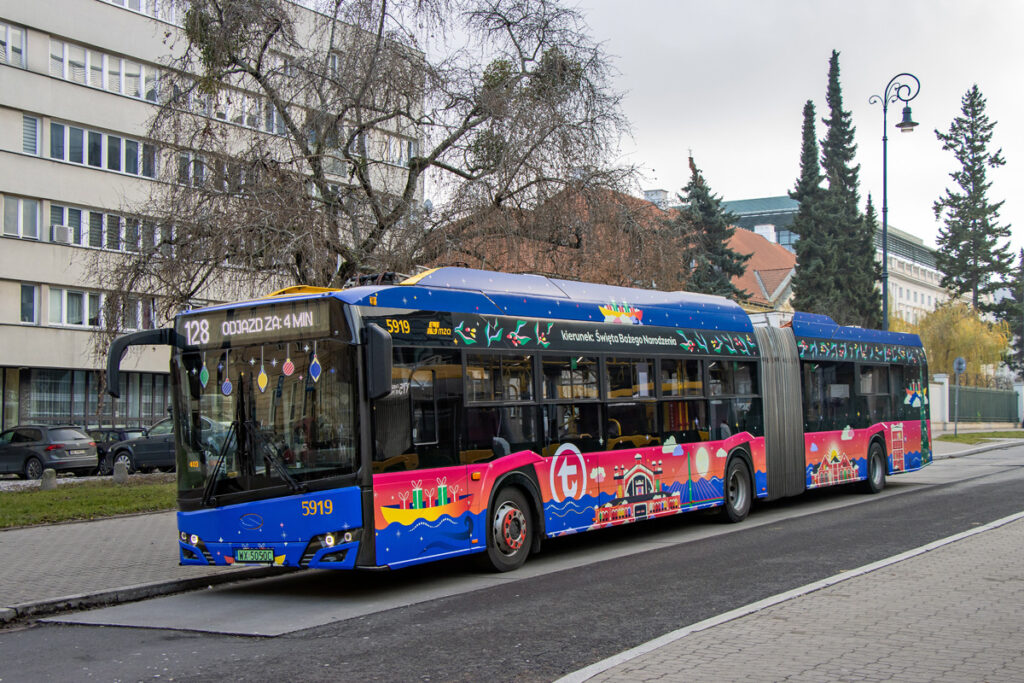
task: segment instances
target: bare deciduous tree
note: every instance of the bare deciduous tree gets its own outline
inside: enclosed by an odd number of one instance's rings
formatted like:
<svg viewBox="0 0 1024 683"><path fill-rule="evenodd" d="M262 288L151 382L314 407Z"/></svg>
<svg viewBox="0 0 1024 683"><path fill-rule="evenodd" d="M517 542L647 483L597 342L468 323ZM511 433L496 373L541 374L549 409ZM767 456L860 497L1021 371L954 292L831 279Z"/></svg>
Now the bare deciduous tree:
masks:
<svg viewBox="0 0 1024 683"><path fill-rule="evenodd" d="M151 292L160 296L162 318L195 298L228 298L295 283L337 287L359 271L408 270L433 254L423 251L438 226L469 225L467 218L490 214L495 220L470 223L488 226L491 235L526 237L571 249L591 226L544 225L505 219L543 205L567 186L620 188L631 180L631 169L612 166L618 140L627 127L611 84L609 58L588 36L579 12L550 0L329 0L312 11L285 0L189 0L182 33L167 34L172 53L160 82L160 103L149 136L161 145L158 188L144 203L125 208L137 217L139 248L122 263L101 270L109 292ZM111 296L107 324L117 329L119 305Z"/></svg>

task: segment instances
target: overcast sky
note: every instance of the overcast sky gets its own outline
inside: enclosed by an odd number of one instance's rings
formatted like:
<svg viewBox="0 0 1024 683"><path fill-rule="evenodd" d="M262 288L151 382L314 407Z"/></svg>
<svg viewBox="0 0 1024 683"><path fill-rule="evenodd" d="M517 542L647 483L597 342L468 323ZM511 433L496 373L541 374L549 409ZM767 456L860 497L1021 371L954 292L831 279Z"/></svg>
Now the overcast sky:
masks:
<svg viewBox="0 0 1024 683"><path fill-rule="evenodd" d="M960 98L976 82L988 101L987 114L996 124L992 148L1002 148L1007 165L990 171L990 200L1003 199L1002 222L1012 224L1014 250L1024 247L1024 90L1020 79L1024 63L1024 2L1014 0L637 0L580 0L593 36L616 58L619 88L626 92L624 109L633 126L633 140L623 142L624 159L644 169L643 189L663 188L674 195L688 182L687 153L689 149L712 189L726 201L782 195L792 188L798 174L802 107L811 98L818 111L817 134L823 138L828 62L832 49L839 49L844 108L853 112L862 201L871 193L881 219L882 189L882 108L867 101L901 71L919 77L922 91L911 104L918 129L907 135L891 127L901 119L902 103L889 105L889 224L919 237L934 247L940 225L932 211L933 202L954 184L948 174L958 168L951 152L943 152L933 130L946 131L960 111Z"/></svg>

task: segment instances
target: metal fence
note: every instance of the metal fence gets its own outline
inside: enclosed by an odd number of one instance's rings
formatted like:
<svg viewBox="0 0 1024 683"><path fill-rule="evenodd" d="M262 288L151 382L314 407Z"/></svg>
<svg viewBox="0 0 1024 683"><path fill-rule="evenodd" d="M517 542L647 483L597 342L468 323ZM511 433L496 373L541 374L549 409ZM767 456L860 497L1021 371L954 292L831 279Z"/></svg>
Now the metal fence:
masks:
<svg viewBox="0 0 1024 683"><path fill-rule="evenodd" d="M1017 422L1021 419L1018 413L1018 401L1017 394L1013 391L973 387L959 386L959 408L958 412L960 421L984 422ZM948 399L949 420L954 421L957 390L954 385L950 385Z"/></svg>

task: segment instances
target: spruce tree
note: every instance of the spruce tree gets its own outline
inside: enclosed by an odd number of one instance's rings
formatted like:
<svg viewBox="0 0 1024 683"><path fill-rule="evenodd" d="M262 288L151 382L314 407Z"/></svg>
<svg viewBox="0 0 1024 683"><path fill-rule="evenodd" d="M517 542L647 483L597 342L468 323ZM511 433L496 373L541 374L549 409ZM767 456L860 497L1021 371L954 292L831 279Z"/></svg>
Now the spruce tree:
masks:
<svg viewBox="0 0 1024 683"><path fill-rule="evenodd" d="M801 203L791 229L800 237L794 244L797 261L793 282L793 307L798 310L813 313L830 314L837 295L829 273L834 271L833 262L836 254L831 245L829 226L821 221L819 205L822 198L822 177L819 164L819 149L815 127L816 112L812 101L808 99L803 108L802 141L800 160L800 173L790 197Z"/></svg>
<svg viewBox="0 0 1024 683"><path fill-rule="evenodd" d="M1010 226L999 224L999 211L1004 202L991 202L987 196L991 183L987 178L987 169L1005 165L1001 149L991 153L988 148L996 122L991 122L985 112L986 101L975 83L961 99L961 115L954 119L947 133L935 132L944 149L952 152L962 168L950 174L959 187L958 191L948 190L933 206L936 218L944 221L938 237L938 267L945 275L940 283L958 297L969 293L973 307L983 306L982 297L1001 287L1000 280L1008 276L1013 258L1007 241L1010 235Z"/></svg>
<svg viewBox="0 0 1024 683"><path fill-rule="evenodd" d="M682 207L668 222L666 228L675 234L681 236L686 246L680 256L683 269L688 272L687 291L719 295L741 302L749 298L749 294L736 288L732 283L732 278L742 276L750 256L738 254L729 247L728 242L735 232L734 224L738 218L724 208L720 197L713 194L690 156L691 178L682 195L678 195Z"/></svg>
<svg viewBox="0 0 1024 683"><path fill-rule="evenodd" d="M875 258L876 252L874 237L878 230L877 217L870 193L868 197L861 232L861 238L852 242L852 247L860 250L852 256L859 267L866 269L868 277L864 278L866 285L863 290L863 298L857 301L861 326L877 328L882 327L881 289L874 285L882 279L882 264Z"/></svg>
<svg viewBox="0 0 1024 683"><path fill-rule="evenodd" d="M853 165L856 151L851 113L843 109L838 52L833 50L830 61L826 99L829 109L829 118L824 119L826 134L822 144L822 166L827 185L819 204L820 218L834 235L830 245L835 254L834 266L828 274L838 295L830 314L839 324L877 327L881 320L880 299L875 291L878 282L878 270L875 262L873 242L873 230L869 229L859 211L859 165Z"/></svg>

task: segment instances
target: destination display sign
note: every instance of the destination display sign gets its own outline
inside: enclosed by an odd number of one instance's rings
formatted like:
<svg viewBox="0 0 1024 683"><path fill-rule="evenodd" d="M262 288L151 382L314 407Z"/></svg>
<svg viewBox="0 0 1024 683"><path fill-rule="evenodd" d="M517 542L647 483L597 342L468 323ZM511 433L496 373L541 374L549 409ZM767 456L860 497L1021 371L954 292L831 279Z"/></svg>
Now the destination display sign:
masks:
<svg viewBox="0 0 1024 683"><path fill-rule="evenodd" d="M331 335L331 320L329 299L301 300L181 315L176 322L176 331L183 348L220 348L287 341L296 339L324 337Z"/></svg>
<svg viewBox="0 0 1024 683"><path fill-rule="evenodd" d="M558 351L677 352L684 351L695 354L718 356L755 357L760 353L753 333L739 333L606 323L588 323L455 313L395 311L394 315L380 315L377 309L363 309L364 320L376 323L388 331L396 343L502 349L536 349Z"/></svg>

